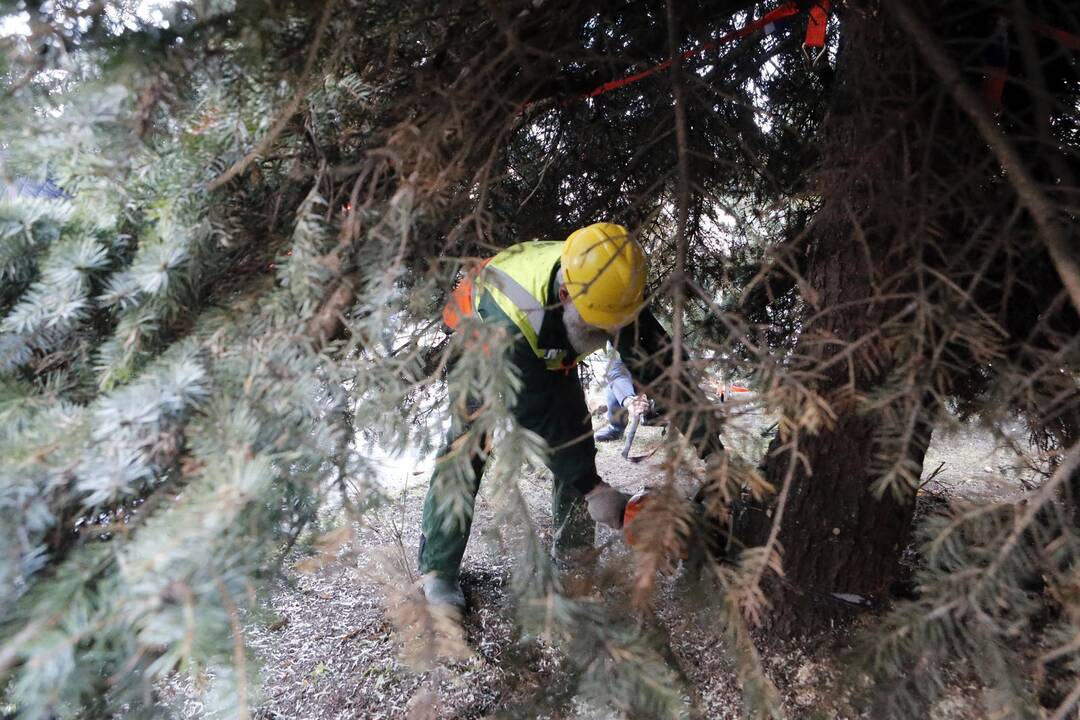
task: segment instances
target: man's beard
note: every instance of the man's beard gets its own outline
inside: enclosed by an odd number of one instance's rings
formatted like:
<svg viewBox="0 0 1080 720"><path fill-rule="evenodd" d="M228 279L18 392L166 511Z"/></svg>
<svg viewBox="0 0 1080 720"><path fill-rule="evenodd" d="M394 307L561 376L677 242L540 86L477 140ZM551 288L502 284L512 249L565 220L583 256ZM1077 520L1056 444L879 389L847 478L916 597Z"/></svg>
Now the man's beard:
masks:
<svg viewBox="0 0 1080 720"><path fill-rule="evenodd" d="M583 320L573 302L566 302L563 306L563 321L567 336L576 354L581 355L587 354L603 348L612 338L608 332L600 328L590 325Z"/></svg>

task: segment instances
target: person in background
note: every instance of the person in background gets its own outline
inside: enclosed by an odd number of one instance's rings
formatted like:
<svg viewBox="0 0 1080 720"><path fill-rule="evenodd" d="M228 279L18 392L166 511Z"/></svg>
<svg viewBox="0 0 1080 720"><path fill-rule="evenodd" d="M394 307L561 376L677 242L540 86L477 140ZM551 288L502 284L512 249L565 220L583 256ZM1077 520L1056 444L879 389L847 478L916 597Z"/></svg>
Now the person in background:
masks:
<svg viewBox="0 0 1080 720"><path fill-rule="evenodd" d="M594 433L595 442L608 442L620 440L624 434L628 418L638 415L647 416L651 408L651 404L644 393L639 394L635 392L631 373L617 352L613 352L606 374L607 385L606 397L608 425Z"/></svg>

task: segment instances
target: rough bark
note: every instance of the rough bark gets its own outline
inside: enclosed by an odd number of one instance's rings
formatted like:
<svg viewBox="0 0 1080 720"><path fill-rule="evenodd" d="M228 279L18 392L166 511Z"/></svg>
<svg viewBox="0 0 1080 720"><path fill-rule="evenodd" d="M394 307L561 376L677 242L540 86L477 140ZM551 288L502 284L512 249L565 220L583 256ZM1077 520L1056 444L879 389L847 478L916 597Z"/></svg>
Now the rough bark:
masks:
<svg viewBox="0 0 1080 720"><path fill-rule="evenodd" d="M838 69L837 99L828 119L824 145L828 150L817 180L822 199L808 246L806 308L804 324L791 369L829 404L836 418L814 434L801 432L797 446L802 460L794 465L784 447L791 437L779 437L773 444L765 475L778 489L789 483L786 506L772 518L781 522L778 537L785 575L767 582L772 605L767 630L772 636L791 636L816 631L858 609L832 594L856 595L873 603L885 598L898 570L898 560L909 539L915 497L911 487L901 496L872 492L883 463L896 462L900 454L920 468L933 424L926 404L916 397L912 407L874 406L869 400L904 359L886 329L904 306L894 295L905 290L904 269L918 261L914 244L904 243L906 206L916 198L906 198L907 150L915 132L912 124L883 108L890 64L901 62L879 19L845 17L844 51ZM911 442L894 448L877 442L889 414L914 413L919 417ZM770 529L760 522L744 524L736 530L749 545L765 544ZM892 46L890 58L880 49ZM891 133L897 140L881 142Z"/></svg>
<svg viewBox="0 0 1080 720"><path fill-rule="evenodd" d="M886 348L878 347L878 373L856 372L853 388L845 363L829 374L818 388L836 412L836 421L815 435L801 437L798 447L803 459L790 479L786 478L790 462L786 451L772 454L765 475L778 488L787 480L791 486L778 537L785 576L770 583L773 608L768 629L772 635L793 636L821 629L838 619L848 617L858 608L835 597L834 593L857 596L876 606L886 598L899 570L898 560L909 539L914 506L913 489L900 497L890 492L879 495L871 490L883 458L878 457L881 447L876 441L884 421L879 412L867 411L854 397L873 391L893 363ZM840 341L853 342L872 332L888 311L888 304L866 304L875 294L870 278L881 270L867 266L853 242L822 242L808 278L825 307L853 303L850 311L836 313L828 324L828 334ZM919 430L904 452L920 468L930 439L932 414L920 407ZM783 440L777 439L773 447L778 452ZM760 533L756 545L765 539Z"/></svg>

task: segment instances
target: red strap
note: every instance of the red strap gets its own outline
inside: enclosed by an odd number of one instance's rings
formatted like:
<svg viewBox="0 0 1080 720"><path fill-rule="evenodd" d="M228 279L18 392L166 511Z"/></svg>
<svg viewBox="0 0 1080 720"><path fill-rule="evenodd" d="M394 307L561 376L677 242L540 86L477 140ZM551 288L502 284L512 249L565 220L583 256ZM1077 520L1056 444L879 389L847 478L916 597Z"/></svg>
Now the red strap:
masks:
<svg viewBox="0 0 1080 720"><path fill-rule="evenodd" d="M1080 51L1080 36L1068 32L1059 28L1043 23L1036 22L1031 24L1031 28L1035 31L1052 38L1069 48Z"/></svg>
<svg viewBox="0 0 1080 720"><path fill-rule="evenodd" d="M824 47L829 13L831 8L831 4L830 0L819 0L809 8L809 18L804 43L805 46L812 47Z"/></svg>
<svg viewBox="0 0 1080 720"><path fill-rule="evenodd" d="M1008 76L1009 54L1008 18L1003 15L998 18L995 30L983 53L983 57L985 64L985 73L982 86L982 91L988 105L996 115L1002 112L1002 99Z"/></svg>
<svg viewBox="0 0 1080 720"><path fill-rule="evenodd" d="M1002 109L1002 101L1003 93L1007 78L1007 70L1003 67L988 68L983 81L982 90L987 103L995 114L999 114Z"/></svg>
<svg viewBox="0 0 1080 720"><path fill-rule="evenodd" d="M774 10L768 13L758 20L723 36L716 41L716 44L724 43L731 40L744 37L770 24L799 13L798 5L794 2L785 2Z"/></svg>
<svg viewBox="0 0 1080 720"><path fill-rule="evenodd" d="M798 14L800 9L794 0L784 3L761 18L726 34L713 41L702 44L681 54L680 58L684 60L700 54L724 44L747 36L779 20ZM672 60L668 59L643 71L607 82L586 93L562 100L564 105L574 101L598 96L644 79L670 67ZM828 0L820 0L827 4Z"/></svg>

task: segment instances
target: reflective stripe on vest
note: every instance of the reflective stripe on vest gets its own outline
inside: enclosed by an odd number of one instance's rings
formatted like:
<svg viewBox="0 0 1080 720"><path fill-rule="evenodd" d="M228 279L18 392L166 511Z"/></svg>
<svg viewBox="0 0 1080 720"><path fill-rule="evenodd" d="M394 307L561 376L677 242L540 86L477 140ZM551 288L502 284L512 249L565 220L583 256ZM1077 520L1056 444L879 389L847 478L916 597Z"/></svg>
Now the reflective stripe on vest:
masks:
<svg viewBox="0 0 1080 720"><path fill-rule="evenodd" d="M480 287L477 280L483 271L483 286L489 290L493 288L502 293L525 317L534 334L538 336L543 323L545 309L524 287L505 272L497 268L485 268L490 258L468 274L452 292L450 301L443 307L443 321L452 330L457 328L463 319L475 315Z"/></svg>
<svg viewBox="0 0 1080 720"><path fill-rule="evenodd" d="M487 268L482 280L488 289L495 288L514 304L521 313L538 339L545 315L545 308L521 285L506 273L498 268ZM538 357L545 360L549 369L561 369L576 366L577 360L566 363L567 351L558 349L540 349L537 342L529 342Z"/></svg>
<svg viewBox="0 0 1080 720"><path fill-rule="evenodd" d="M495 289L502 293L524 316L534 334L538 337L542 326L545 313L545 309L538 299L534 297L519 283L504 271L496 267L487 267L482 276L481 281L487 289Z"/></svg>
<svg viewBox="0 0 1080 720"><path fill-rule="evenodd" d="M444 322L452 329L458 326L463 316L474 314L477 304L479 293L484 290L521 332L538 358L544 360L548 369L562 369L575 365L577 360L568 358L565 350L540 348L538 339L545 315L545 306L552 270L561 256L563 242L527 242L506 249L484 263L481 270L469 274L456 289L443 311Z"/></svg>
<svg viewBox="0 0 1080 720"><path fill-rule="evenodd" d="M552 270L561 257L564 242L542 242L532 241L509 247L491 258L478 279L479 288L487 291L493 300L520 330L537 357L544 360L548 369L559 369L575 363L572 359L568 362L566 350L539 348L539 336L546 310L545 303L548 293Z"/></svg>

